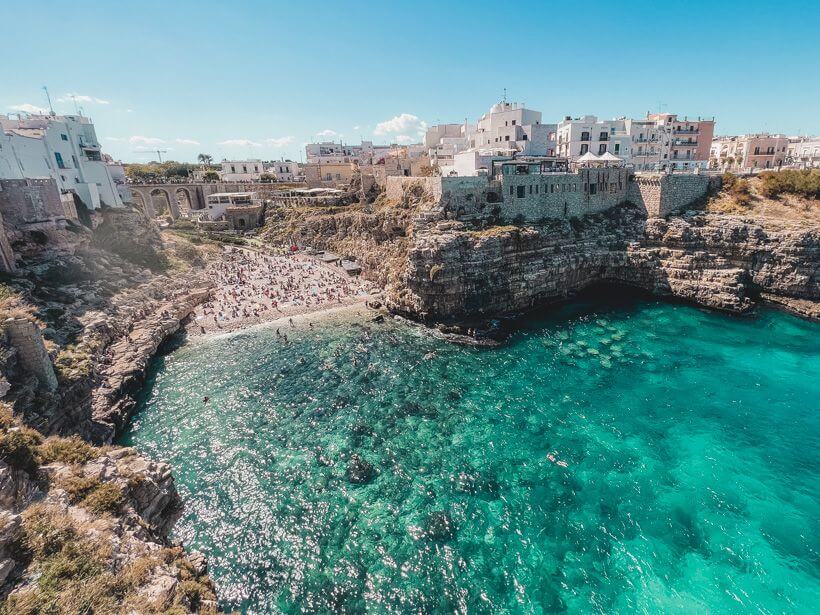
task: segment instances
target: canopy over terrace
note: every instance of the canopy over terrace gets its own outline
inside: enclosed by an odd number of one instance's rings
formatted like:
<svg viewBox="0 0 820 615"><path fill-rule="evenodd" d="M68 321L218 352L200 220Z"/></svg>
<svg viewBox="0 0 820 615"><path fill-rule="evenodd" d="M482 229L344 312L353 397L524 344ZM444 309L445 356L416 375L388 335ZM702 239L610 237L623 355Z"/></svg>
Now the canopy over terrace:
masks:
<svg viewBox="0 0 820 615"><path fill-rule="evenodd" d="M576 163L587 166L600 161L600 158L591 152L587 152L581 156L577 159Z"/></svg>

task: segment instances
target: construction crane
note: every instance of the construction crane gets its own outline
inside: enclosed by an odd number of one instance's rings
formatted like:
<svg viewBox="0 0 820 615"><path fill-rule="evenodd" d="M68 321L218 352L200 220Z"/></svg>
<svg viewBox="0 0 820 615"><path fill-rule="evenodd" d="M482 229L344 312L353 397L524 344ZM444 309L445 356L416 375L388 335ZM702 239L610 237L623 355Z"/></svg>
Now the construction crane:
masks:
<svg viewBox="0 0 820 615"><path fill-rule="evenodd" d="M150 150L134 151L131 153L157 153L159 163L162 163L162 155L163 153L167 153L168 150L162 150L159 149L155 150Z"/></svg>

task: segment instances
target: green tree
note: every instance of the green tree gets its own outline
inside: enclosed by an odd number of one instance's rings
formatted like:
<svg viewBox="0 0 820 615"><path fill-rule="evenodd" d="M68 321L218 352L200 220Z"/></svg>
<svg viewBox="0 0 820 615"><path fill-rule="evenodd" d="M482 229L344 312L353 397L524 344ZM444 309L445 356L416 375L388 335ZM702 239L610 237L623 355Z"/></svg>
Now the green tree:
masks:
<svg viewBox="0 0 820 615"><path fill-rule="evenodd" d="M218 173L214 171L208 171L203 174L203 180L207 182L215 182L220 180L220 177Z"/></svg>
<svg viewBox="0 0 820 615"><path fill-rule="evenodd" d="M208 154L200 153L197 158L200 163L204 166L209 166L212 164L213 158L212 156Z"/></svg>

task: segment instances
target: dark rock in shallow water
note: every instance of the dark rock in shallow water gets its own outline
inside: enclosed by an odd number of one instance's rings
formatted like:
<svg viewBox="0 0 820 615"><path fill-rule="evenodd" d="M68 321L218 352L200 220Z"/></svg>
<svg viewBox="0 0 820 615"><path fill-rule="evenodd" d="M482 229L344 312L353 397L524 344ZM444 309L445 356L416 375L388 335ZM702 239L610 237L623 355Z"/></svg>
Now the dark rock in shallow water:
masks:
<svg viewBox="0 0 820 615"><path fill-rule="evenodd" d="M357 422L352 426L351 431L352 435L365 436L371 435L374 433L372 427L368 423L364 422Z"/></svg>
<svg viewBox="0 0 820 615"><path fill-rule="evenodd" d="M442 541L450 540L455 537L456 529L453 519L447 511L435 511L427 515L425 523L425 532L427 537L433 540Z"/></svg>
<svg viewBox="0 0 820 615"><path fill-rule="evenodd" d="M353 484L365 484L370 482L376 477L376 471L373 465L360 457L358 454L353 454L350 459L346 471L346 475L349 482Z"/></svg>
<svg viewBox="0 0 820 615"><path fill-rule="evenodd" d="M413 402L407 402L400 407L399 415L404 417L411 416L417 416L430 419L436 418L437 412L435 408L426 406Z"/></svg>

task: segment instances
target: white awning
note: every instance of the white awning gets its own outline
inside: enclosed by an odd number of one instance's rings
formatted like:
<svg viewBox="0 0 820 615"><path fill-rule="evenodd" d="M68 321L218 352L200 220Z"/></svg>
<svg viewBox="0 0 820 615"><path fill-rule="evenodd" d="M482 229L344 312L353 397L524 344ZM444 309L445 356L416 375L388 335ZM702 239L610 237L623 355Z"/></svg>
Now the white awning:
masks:
<svg viewBox="0 0 820 615"><path fill-rule="evenodd" d="M596 162L600 160L600 158L591 152L587 152L579 158L578 158L577 162Z"/></svg>

